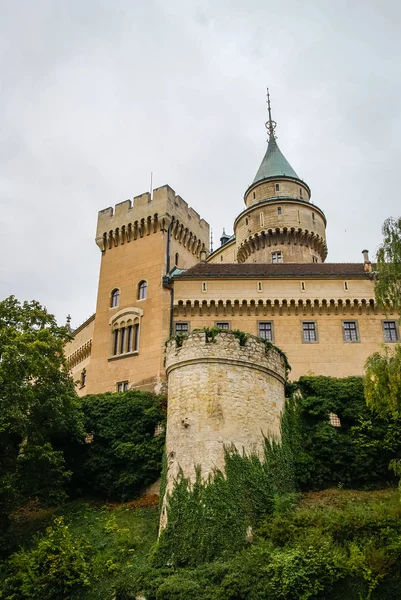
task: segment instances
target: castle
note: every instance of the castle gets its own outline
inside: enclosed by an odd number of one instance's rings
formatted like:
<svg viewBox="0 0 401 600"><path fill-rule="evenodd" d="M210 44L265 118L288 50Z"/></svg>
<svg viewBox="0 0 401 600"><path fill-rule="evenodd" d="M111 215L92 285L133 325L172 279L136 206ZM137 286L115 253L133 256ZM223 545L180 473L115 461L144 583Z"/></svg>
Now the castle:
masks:
<svg viewBox="0 0 401 600"><path fill-rule="evenodd" d="M66 347L67 360L80 394L122 391L133 388L161 392L166 388L165 341L177 334L187 334L198 328L215 327L223 331L238 329L272 342L286 353L292 369L290 376L294 381L304 374L339 376L362 375L365 359L384 343L390 344L400 339L396 314L385 314L377 307L374 297L373 267L365 250L362 263L327 263L326 218L322 209L312 202L310 188L297 174L283 155L277 143L269 102L268 146L255 178L244 194L245 209L235 219L233 236L222 235L220 248L209 253L209 225L168 185L98 212L96 241L101 253L101 262L96 313L73 332L74 339Z"/></svg>

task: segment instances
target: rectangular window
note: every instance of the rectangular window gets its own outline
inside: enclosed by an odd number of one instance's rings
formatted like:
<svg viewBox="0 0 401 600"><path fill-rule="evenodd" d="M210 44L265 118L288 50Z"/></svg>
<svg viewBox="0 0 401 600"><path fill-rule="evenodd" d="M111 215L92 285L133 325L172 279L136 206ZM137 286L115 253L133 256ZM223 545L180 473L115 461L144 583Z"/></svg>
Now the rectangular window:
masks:
<svg viewBox="0 0 401 600"><path fill-rule="evenodd" d="M280 215L282 214L282 209L283 208L279 207L277 209L277 214Z"/></svg>
<svg viewBox="0 0 401 600"><path fill-rule="evenodd" d="M133 327L131 324L127 329L127 352L132 352L133 331Z"/></svg>
<svg viewBox="0 0 401 600"><path fill-rule="evenodd" d="M118 382L116 385L117 388L117 392L124 392L129 390L129 382L127 381L121 381L123 382Z"/></svg>
<svg viewBox="0 0 401 600"><path fill-rule="evenodd" d="M188 333L189 329L189 323L187 322L176 322L175 325L175 332L178 334L184 334Z"/></svg>
<svg viewBox="0 0 401 600"><path fill-rule="evenodd" d="M138 323L134 325L134 342L133 351L137 352L139 348L139 325Z"/></svg>
<svg viewBox="0 0 401 600"><path fill-rule="evenodd" d="M216 322L216 326L218 329L225 330L229 330L230 328L230 323L228 322Z"/></svg>
<svg viewBox="0 0 401 600"><path fill-rule="evenodd" d="M206 292L207 290L207 286L206 282L203 282L202 285L202 292Z"/></svg>
<svg viewBox="0 0 401 600"><path fill-rule="evenodd" d="M259 325L259 337L270 342L274 341L273 340L273 327L272 322L259 322L258 327Z"/></svg>
<svg viewBox="0 0 401 600"><path fill-rule="evenodd" d="M276 251L278 252L272 252L272 263L282 263L283 261L283 256L281 251Z"/></svg>
<svg viewBox="0 0 401 600"><path fill-rule="evenodd" d="M275 184L275 190L276 192L280 190L280 185L279 184Z"/></svg>
<svg viewBox="0 0 401 600"><path fill-rule="evenodd" d="M349 342L357 342L358 340L358 335L357 322L355 321L343 321L343 333L344 341Z"/></svg>
<svg viewBox="0 0 401 600"><path fill-rule="evenodd" d="M384 321L383 324L384 341L387 342L394 342L398 341L398 334L397 325L395 321Z"/></svg>
<svg viewBox="0 0 401 600"><path fill-rule="evenodd" d="M125 327L120 329L120 354L123 354L125 351L125 345L124 347L125 341L125 335L126 331Z"/></svg>
<svg viewBox="0 0 401 600"><path fill-rule="evenodd" d="M118 351L118 329L116 329L113 334L114 335L113 344L113 355L117 355Z"/></svg>
<svg viewBox="0 0 401 600"><path fill-rule="evenodd" d="M316 323L314 322L303 322L303 341L307 343L312 342L317 342L317 336Z"/></svg>

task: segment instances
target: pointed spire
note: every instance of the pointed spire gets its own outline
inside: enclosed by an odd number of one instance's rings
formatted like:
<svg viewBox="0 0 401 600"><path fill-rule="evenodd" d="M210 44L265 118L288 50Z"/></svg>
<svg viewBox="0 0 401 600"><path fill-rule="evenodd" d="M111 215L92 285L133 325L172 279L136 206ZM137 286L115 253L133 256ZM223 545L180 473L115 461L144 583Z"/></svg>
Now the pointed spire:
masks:
<svg viewBox="0 0 401 600"><path fill-rule="evenodd" d="M272 137L276 139L275 132L274 134L277 124L276 122L272 120L271 108L270 97L269 89L267 86L267 97L268 113L269 119L265 124L265 126L268 131L268 140L269 142Z"/></svg>
<svg viewBox="0 0 401 600"><path fill-rule="evenodd" d="M223 228L223 230L222 234L220 238L220 246L222 246L226 244L230 239L230 236L225 232L225 228Z"/></svg>
<svg viewBox="0 0 401 600"><path fill-rule="evenodd" d="M267 96L268 114L269 118L265 125L268 132L268 145L267 150L253 182L253 184L264 179L283 176L298 179L300 179L280 150L276 141L275 131L277 124L272 118L271 106L269 89L267 87Z"/></svg>

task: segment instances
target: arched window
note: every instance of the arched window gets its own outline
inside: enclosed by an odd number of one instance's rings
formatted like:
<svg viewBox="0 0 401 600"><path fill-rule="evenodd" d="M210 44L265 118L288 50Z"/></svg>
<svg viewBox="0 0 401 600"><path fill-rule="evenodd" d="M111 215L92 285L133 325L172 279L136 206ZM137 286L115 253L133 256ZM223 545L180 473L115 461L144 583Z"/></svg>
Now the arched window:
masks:
<svg viewBox="0 0 401 600"><path fill-rule="evenodd" d="M113 358L117 356L129 355L138 352L139 348L140 320L143 314L141 309L135 307L131 307L119 311L110 319L109 323L111 326L112 339L111 340L111 354Z"/></svg>
<svg viewBox="0 0 401 600"><path fill-rule="evenodd" d="M178 251L175 255L175 266L178 267L179 265L178 266L179 260L179 255Z"/></svg>
<svg viewBox="0 0 401 600"><path fill-rule="evenodd" d="M147 282L144 280L138 284L138 299L141 300L146 298L147 294Z"/></svg>
<svg viewBox="0 0 401 600"><path fill-rule="evenodd" d="M113 307L117 307L119 304L119 297L120 293L119 289L115 288L111 293L111 301L110 306Z"/></svg>

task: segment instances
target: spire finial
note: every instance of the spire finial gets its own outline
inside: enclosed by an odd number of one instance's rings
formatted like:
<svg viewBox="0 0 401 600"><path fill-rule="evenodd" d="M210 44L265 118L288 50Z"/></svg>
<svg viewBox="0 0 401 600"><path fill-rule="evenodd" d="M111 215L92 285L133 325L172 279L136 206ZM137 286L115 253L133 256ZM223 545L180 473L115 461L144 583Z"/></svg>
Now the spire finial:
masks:
<svg viewBox="0 0 401 600"><path fill-rule="evenodd" d="M269 119L265 124L265 126L268 131L268 140L269 142L271 138L276 139L275 131L277 123L273 120L272 121L271 109L270 96L269 89L267 86L267 97L268 113Z"/></svg>

